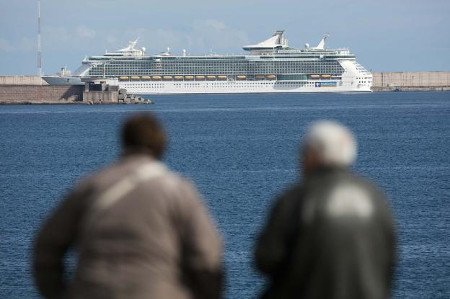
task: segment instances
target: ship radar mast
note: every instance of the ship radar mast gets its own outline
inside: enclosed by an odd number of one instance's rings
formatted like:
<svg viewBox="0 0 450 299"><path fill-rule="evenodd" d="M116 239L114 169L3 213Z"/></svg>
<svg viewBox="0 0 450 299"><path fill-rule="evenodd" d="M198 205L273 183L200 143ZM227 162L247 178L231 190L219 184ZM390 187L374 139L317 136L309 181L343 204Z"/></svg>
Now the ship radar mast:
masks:
<svg viewBox="0 0 450 299"><path fill-rule="evenodd" d="M37 23L38 27L37 44L37 62L38 76L41 76L41 78L43 74L42 69L42 56L41 37L41 2L42 1L38 0L38 16Z"/></svg>

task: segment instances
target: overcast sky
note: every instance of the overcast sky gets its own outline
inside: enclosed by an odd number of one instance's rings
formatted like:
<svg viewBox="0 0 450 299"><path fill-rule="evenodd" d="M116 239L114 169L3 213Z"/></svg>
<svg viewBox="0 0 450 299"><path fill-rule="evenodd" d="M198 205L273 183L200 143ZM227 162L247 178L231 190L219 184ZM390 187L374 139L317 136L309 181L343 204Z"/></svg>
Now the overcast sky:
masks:
<svg viewBox="0 0 450 299"><path fill-rule="evenodd" d="M356 54L359 62L369 70L378 71L450 71L450 0L269 0L157 0L41 0L43 65L44 73L53 74L63 65L74 71L85 56L103 54L106 49L110 51L125 47L129 41L139 38L138 47L146 47L148 54L160 53L170 46L172 53L181 53L183 49L192 54L222 53L226 54L241 53L243 45L256 43L272 35L275 30L285 29L290 46L303 47L305 43L316 45L324 33L330 34L327 46L331 48L348 47ZM0 0L0 75L36 74L37 24L37 0Z"/></svg>

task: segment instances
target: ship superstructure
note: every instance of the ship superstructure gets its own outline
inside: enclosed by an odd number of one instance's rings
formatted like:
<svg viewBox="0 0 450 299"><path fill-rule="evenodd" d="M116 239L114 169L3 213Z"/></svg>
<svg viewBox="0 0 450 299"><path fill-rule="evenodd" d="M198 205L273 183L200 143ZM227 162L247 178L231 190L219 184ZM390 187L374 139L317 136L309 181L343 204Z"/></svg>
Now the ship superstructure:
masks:
<svg viewBox="0 0 450 299"><path fill-rule="evenodd" d="M290 48L283 31L276 31L270 38L260 43L242 47L246 52L242 55L205 55L201 56L187 55L185 49L181 55L172 54L168 48L166 52L155 55L145 55L145 48L140 49L136 48L137 41L130 42L129 47L99 56L91 56L83 60L82 65L75 73L76 76L93 80L104 80L111 84L116 84L132 93L141 94L202 93L248 93L271 92L345 92L370 91L372 83L372 74L356 62L355 56L347 49L326 49L325 44L327 37L325 35L316 47L310 47L307 43L303 49Z"/></svg>

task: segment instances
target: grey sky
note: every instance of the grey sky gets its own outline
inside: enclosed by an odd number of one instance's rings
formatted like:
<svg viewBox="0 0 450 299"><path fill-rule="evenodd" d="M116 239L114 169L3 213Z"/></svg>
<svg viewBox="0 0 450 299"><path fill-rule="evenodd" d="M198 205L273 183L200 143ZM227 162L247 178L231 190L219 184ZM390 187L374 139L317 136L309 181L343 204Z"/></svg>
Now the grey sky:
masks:
<svg viewBox="0 0 450 299"><path fill-rule="evenodd" d="M360 63L372 71L450 71L450 0L314 0L220 0L160 0L156 1L134 0L42 0L42 31L43 69L46 74L55 73L60 67L65 66L72 70L76 69L86 55L97 55L126 46L129 40L139 39L138 46L147 48L147 53L158 53L170 47L172 52L179 53L184 49L193 54L218 53L242 53L241 46L258 42L270 36L275 30L284 29L291 46L302 47L305 43L316 44L324 33L330 33L327 47L348 47L356 54ZM37 0L0 0L0 74L36 74Z"/></svg>

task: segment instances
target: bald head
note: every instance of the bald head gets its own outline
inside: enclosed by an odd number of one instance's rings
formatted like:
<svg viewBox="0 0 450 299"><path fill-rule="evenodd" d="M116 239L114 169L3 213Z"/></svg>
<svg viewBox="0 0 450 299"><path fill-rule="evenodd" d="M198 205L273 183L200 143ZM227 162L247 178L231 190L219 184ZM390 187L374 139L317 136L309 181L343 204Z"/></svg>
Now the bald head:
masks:
<svg viewBox="0 0 450 299"><path fill-rule="evenodd" d="M329 121L318 121L320 122L313 123L308 130L303 140L303 160L305 173L307 173L321 167L348 167L355 161L356 157L357 145L352 133L345 127L337 122Z"/></svg>

